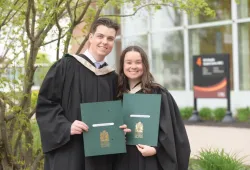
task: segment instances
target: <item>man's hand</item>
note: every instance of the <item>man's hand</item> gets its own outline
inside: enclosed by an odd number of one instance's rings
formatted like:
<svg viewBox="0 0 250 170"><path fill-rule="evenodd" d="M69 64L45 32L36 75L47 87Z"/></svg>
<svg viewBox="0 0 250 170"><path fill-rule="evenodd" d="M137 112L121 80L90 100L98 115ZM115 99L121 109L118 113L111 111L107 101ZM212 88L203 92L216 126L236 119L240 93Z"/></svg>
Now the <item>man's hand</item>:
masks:
<svg viewBox="0 0 250 170"><path fill-rule="evenodd" d="M141 153L144 157L152 156L156 154L156 149L153 147L145 145L137 144L139 145L136 145L137 148Z"/></svg>
<svg viewBox="0 0 250 170"><path fill-rule="evenodd" d="M72 123L71 128L71 135L80 134L84 132L82 131L88 131L88 127L84 122L77 120L76 120Z"/></svg>
<svg viewBox="0 0 250 170"><path fill-rule="evenodd" d="M119 126L120 129L123 129L124 133L125 134L132 131L130 130L132 129L128 129L126 124Z"/></svg>

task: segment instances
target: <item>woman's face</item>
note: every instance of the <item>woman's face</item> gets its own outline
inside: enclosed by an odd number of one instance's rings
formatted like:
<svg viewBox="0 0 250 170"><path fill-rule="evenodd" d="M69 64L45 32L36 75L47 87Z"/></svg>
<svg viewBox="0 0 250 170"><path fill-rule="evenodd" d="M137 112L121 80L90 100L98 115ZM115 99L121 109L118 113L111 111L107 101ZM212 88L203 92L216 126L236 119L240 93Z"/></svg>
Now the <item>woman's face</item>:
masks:
<svg viewBox="0 0 250 170"><path fill-rule="evenodd" d="M130 51L126 53L124 59L124 63L123 70L125 75L128 79L130 81L140 81L143 74L143 67L142 58L139 52L134 51Z"/></svg>

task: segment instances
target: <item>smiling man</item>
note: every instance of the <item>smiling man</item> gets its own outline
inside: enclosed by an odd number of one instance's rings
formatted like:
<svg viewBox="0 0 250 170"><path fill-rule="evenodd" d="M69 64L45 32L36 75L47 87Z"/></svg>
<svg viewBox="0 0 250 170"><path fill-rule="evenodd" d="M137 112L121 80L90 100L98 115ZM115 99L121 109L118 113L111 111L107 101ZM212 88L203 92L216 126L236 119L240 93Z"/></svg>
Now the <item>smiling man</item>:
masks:
<svg viewBox="0 0 250 170"><path fill-rule="evenodd" d="M113 159L113 155L89 157L84 157L84 150L82 133L86 133L88 130L88 126L81 120L80 107L80 103L84 103L114 100L116 94L117 80L117 76L113 69L107 65L104 60L107 55L112 51L115 39L119 26L111 20L106 18L99 18L93 25L89 38L89 47L83 54L77 55L66 55L52 66L46 76L40 90L38 98L36 114L41 136L43 150L45 154L45 170L112 170ZM126 132L128 132L125 125L120 127Z"/></svg>

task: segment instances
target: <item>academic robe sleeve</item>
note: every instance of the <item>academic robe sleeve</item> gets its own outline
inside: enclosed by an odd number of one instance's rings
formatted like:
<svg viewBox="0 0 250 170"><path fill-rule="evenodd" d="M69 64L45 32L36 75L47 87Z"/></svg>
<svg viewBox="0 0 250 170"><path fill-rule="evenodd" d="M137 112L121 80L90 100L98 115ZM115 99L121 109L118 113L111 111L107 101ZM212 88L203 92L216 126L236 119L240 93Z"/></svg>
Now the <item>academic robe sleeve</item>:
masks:
<svg viewBox="0 0 250 170"><path fill-rule="evenodd" d="M159 162L164 170L188 170L189 159L190 155L190 147L188 137L182 120L180 114L178 107L175 101L171 95L168 91L163 90L161 91L162 97L161 108L160 123L159 138L157 150L157 155Z"/></svg>
<svg viewBox="0 0 250 170"><path fill-rule="evenodd" d="M64 110L61 105L62 91L65 78L66 64L65 60L61 59L52 66L48 72L43 82L39 92L36 111L36 116L40 131L41 136L42 146L44 153L49 152L60 147L65 144L70 140L70 132L71 124L64 115Z"/></svg>

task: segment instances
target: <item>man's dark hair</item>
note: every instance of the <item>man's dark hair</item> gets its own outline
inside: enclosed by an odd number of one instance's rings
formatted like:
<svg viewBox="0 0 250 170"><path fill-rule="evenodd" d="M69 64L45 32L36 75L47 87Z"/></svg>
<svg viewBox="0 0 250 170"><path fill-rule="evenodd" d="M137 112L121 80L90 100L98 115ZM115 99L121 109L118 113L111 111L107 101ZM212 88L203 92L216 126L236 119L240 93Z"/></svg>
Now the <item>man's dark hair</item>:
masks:
<svg viewBox="0 0 250 170"><path fill-rule="evenodd" d="M120 27L119 26L117 23L112 20L108 18L100 18L96 20L93 24L91 31L91 33L95 33L97 28L99 25L103 25L109 28L111 28L115 29L116 33L118 31Z"/></svg>

